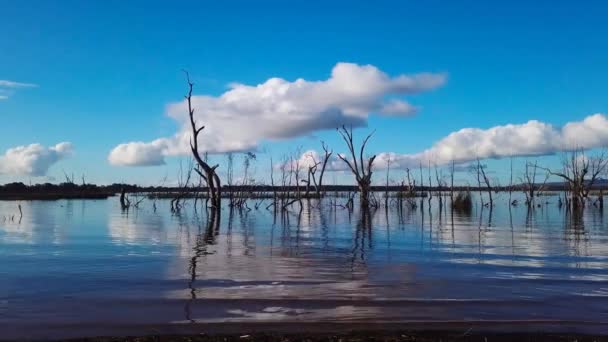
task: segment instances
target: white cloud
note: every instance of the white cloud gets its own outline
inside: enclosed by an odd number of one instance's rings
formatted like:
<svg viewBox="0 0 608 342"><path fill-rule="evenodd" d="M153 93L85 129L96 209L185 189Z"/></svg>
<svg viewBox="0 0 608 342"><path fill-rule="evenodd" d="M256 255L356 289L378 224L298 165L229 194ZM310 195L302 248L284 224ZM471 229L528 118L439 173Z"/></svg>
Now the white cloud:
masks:
<svg viewBox="0 0 608 342"><path fill-rule="evenodd" d="M32 144L25 146L20 146L8 149L4 155L0 155L0 174L24 175L33 176L44 176L52 165L61 160L71 155L72 149L72 144L68 142L63 142L54 146L46 147L39 144Z"/></svg>
<svg viewBox="0 0 608 342"><path fill-rule="evenodd" d="M440 165L449 163L453 160L458 163L468 162L476 159L497 158L515 156L536 156L553 154L557 152L578 148L585 149L608 147L608 118L603 114L598 113L587 117L581 121L567 123L560 129L549 124L534 120L529 121L523 124L511 124L484 129L474 128L465 128L452 133L438 141L430 148L419 153L413 154L381 153L377 157L375 165L378 168L385 168L389 157L391 160L391 167L400 168L417 167L421 161L425 166L429 163Z"/></svg>
<svg viewBox="0 0 608 342"><path fill-rule="evenodd" d="M251 150L256 148L263 140L276 140L306 135L318 130L333 129L341 125L365 126L370 113L385 115L410 115L415 111L415 107L401 99L386 99L390 96L414 94L431 90L443 85L446 79L445 75L428 73L391 77L374 66L339 62L333 69L329 78L321 81L309 81L298 79L292 82L279 78L272 78L261 84L253 86L235 83L230 89L218 97L208 96L193 96L192 100L197 121L207 126L200 137L201 148L210 153ZM167 114L182 126L174 137L162 138L149 143L133 142L120 145L110 152L109 160L112 165L158 165L163 163L164 157L189 153L190 130L185 100L167 106Z"/></svg>
<svg viewBox="0 0 608 342"><path fill-rule="evenodd" d="M20 88L33 87L37 87L37 85L35 84L28 83L24 83L6 80L0 80L0 87L5 88Z"/></svg>
<svg viewBox="0 0 608 342"><path fill-rule="evenodd" d="M587 117L581 121L569 122L560 129L534 119L523 124L510 124L483 129L477 128L465 128L449 134L424 151L412 154L401 154L393 152L386 152L378 153L374 163L374 169L386 169L389 162L392 169L418 168L420 164L424 167L430 165L445 165L455 161L458 171L464 171L470 166L463 164L478 159L549 155L562 151L608 147L608 116L598 113ZM301 169L307 169L308 165L312 165L312 157L319 161L319 152L310 150L303 153L299 159ZM347 171L347 166L334 155L327 167L327 171Z"/></svg>
<svg viewBox="0 0 608 342"><path fill-rule="evenodd" d="M119 145L112 150L108 158L111 164L115 165L130 166L134 166L138 165L142 166L159 165L164 164L164 151L167 149L168 143L166 139L158 139L149 143L139 142L133 142Z"/></svg>
<svg viewBox="0 0 608 342"><path fill-rule="evenodd" d="M35 84L18 82L7 80L0 80L0 100L5 100L9 98L15 91L15 89L37 87L37 85Z"/></svg>

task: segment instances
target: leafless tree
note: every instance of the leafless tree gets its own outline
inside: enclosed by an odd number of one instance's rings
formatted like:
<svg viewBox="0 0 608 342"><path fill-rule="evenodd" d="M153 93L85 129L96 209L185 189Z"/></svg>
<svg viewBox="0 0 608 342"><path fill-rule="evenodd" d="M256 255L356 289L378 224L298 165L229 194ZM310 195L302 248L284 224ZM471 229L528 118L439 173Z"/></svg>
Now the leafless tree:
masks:
<svg viewBox="0 0 608 342"><path fill-rule="evenodd" d="M300 184L301 182L300 175L301 166L300 162L301 150L301 146L299 146L288 160L289 170L289 176L288 185L291 186L295 183L295 198L287 201L282 207L284 211L295 202L299 202L300 213L303 209L303 205L301 199L301 193ZM286 196L289 200L289 190Z"/></svg>
<svg viewBox="0 0 608 342"><path fill-rule="evenodd" d="M189 186L194 165L191 158L189 160L185 174L182 163L180 160L179 169L178 178L177 178L179 191L171 201L170 203L171 211L178 214L183 206L181 202L186 196L189 190Z"/></svg>
<svg viewBox="0 0 608 342"><path fill-rule="evenodd" d="M537 187L536 182L538 168L542 168L538 166L538 161L534 161L536 162L533 164L526 162L524 174L521 180L523 184L523 191L526 197L526 203L528 207L534 207L534 202L535 196L537 191L541 191L544 187L549 177L549 173L546 174L543 182L540 187Z"/></svg>
<svg viewBox="0 0 608 342"><path fill-rule="evenodd" d="M131 204L126 194L126 191L124 187L122 187L121 190L120 199L121 209L124 210L128 210Z"/></svg>
<svg viewBox="0 0 608 342"><path fill-rule="evenodd" d="M326 143L322 141L322 147L324 151L324 153L323 160L321 164L321 168L319 176L317 183L317 194L320 198L321 196L321 190L323 183L323 179L326 169L327 166L331 156L333 154L333 150L330 150Z"/></svg>
<svg viewBox="0 0 608 342"><path fill-rule="evenodd" d="M211 201L211 206L217 209L221 208L221 181L216 171L219 165L211 166L202 158L199 149L198 139L199 135L206 126L198 126L193 115L195 111L192 105L192 95L194 83L191 81L188 73L184 71L187 78L188 88L188 92L185 97L187 101L189 116L192 131L192 135L190 142L191 152L199 167L194 169L198 173L200 177L204 179L207 184L208 192L208 196Z"/></svg>
<svg viewBox="0 0 608 342"><path fill-rule="evenodd" d="M437 164L435 164L435 174L437 185L437 186L439 201L440 211L443 206L443 190L447 185L444 179L442 172L438 169Z"/></svg>
<svg viewBox="0 0 608 342"><path fill-rule="evenodd" d="M311 183L314 183L315 193L319 193L318 184L317 185L316 175L317 169L320 163L315 158L313 153L308 153L307 157L312 160L312 164L307 167L307 179L300 181L306 185L304 197L309 199Z"/></svg>
<svg viewBox="0 0 608 342"><path fill-rule="evenodd" d="M432 181L431 168L431 164L429 159L427 168L428 170L428 179L429 183L428 188L428 195L429 211L433 195L432 194Z"/></svg>
<svg viewBox="0 0 608 342"><path fill-rule="evenodd" d="M488 195L489 202L489 206L492 207L493 206L492 187L489 179L487 176L484 165L482 165L479 158L477 158L477 159L478 178L480 174L482 179L486 187Z"/></svg>
<svg viewBox="0 0 608 342"><path fill-rule="evenodd" d="M371 178L373 173L372 168L376 155L374 155L366 160L364 159L364 155L366 144L372 136L374 132L371 133L364 139L359 152L359 162L357 159L353 137L352 126L348 129L344 126L337 129L346 144L352 159L350 160L346 157L340 154L337 155L341 160L345 162L355 177L360 193L360 205L363 207L369 207L370 201Z"/></svg>
<svg viewBox="0 0 608 342"><path fill-rule="evenodd" d="M452 203L454 200L454 182L455 166L455 162L453 159L451 163L450 175L450 179L451 183L450 188L450 202Z"/></svg>
<svg viewBox="0 0 608 342"><path fill-rule="evenodd" d="M386 176L385 195L385 201L389 200L388 199L389 180L390 174L391 159L389 155L387 162L386 172Z"/></svg>
<svg viewBox="0 0 608 342"><path fill-rule="evenodd" d="M513 157L511 157L510 160L510 175L509 190L508 188L509 194L509 205L511 205L513 204L512 199L513 181Z"/></svg>
<svg viewBox="0 0 608 342"><path fill-rule="evenodd" d="M559 172L544 168L549 174L562 178L567 184L570 195L570 203L573 208L579 208L583 207L594 184L598 177L608 169L608 161L605 151L593 156L586 156L584 151L580 149L575 149L565 155L562 161L562 171Z"/></svg>

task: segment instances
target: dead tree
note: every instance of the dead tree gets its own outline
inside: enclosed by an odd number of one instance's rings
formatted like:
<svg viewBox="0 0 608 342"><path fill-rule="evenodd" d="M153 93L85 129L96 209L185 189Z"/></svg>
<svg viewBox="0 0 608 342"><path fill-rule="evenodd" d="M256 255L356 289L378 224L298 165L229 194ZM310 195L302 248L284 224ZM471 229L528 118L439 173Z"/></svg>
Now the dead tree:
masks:
<svg viewBox="0 0 608 342"><path fill-rule="evenodd" d="M288 202L283 205L283 211L286 211L288 207L297 202L299 203L300 212L302 211L303 205L301 200L300 179L300 172L301 164L300 166L301 147L298 147L293 155L289 159L289 177L288 184L291 188L293 179L295 182L295 198L289 200L289 190L286 196Z"/></svg>
<svg viewBox="0 0 608 342"><path fill-rule="evenodd" d="M424 185L423 177L423 171L422 162L420 159L419 163L420 179L420 192L422 195L423 191ZM421 197L420 201L421 211L424 203L424 202L423 198Z"/></svg>
<svg viewBox="0 0 608 342"><path fill-rule="evenodd" d="M489 179L486 174L484 166L481 164L479 158L477 158L477 165L478 171L481 176L481 178L485 184L487 191L489 199L489 206L491 207L493 206L492 187Z"/></svg>
<svg viewBox="0 0 608 342"><path fill-rule="evenodd" d="M443 191L446 185L442 175L441 174L438 169L437 165L436 163L434 167L435 169L435 173L437 184L437 189L439 193L438 195L439 199L439 204L440 212L443 206Z"/></svg>
<svg viewBox="0 0 608 342"><path fill-rule="evenodd" d="M432 194L432 183L431 168L431 164L429 159L428 164L428 178L429 182L428 193L428 197L429 211L433 195Z"/></svg>
<svg viewBox="0 0 608 342"><path fill-rule="evenodd" d="M526 163L525 167L525 171L522 179L521 180L523 184L523 191L526 197L526 203L528 207L534 207L534 201L536 192L541 190L548 179L549 175L550 174L546 174L545 179L541 186L537 188L536 184L537 170L540 168L536 160L534 164Z"/></svg>
<svg viewBox="0 0 608 342"><path fill-rule="evenodd" d="M454 182L455 166L455 162L456 161L452 160L450 172L450 182L451 180L450 189L450 203L453 203L454 199Z"/></svg>
<svg viewBox="0 0 608 342"><path fill-rule="evenodd" d="M343 125L342 127L337 129L347 146L351 155L352 160L349 161L348 157L338 154L338 157L345 162L355 177L360 193L360 205L364 208L369 207L370 201L370 193L372 172L372 168L376 155L374 155L366 160L364 160L364 152L367 143L372 136L374 132L371 133L364 139L359 152L359 163L357 160L353 138L352 126L349 130Z"/></svg>
<svg viewBox="0 0 608 342"><path fill-rule="evenodd" d="M216 171L219 165L211 166L202 158L199 151L198 136L205 126L198 127L194 117L194 109L192 106L192 95L194 83L190 79L189 74L185 71L188 84L188 93L185 97L187 101L189 116L192 132L192 137L190 141L191 152L199 167L194 169L200 177L204 179L207 184L208 192L208 197L211 201L211 207L218 209L221 207L221 181Z"/></svg>
<svg viewBox="0 0 608 342"><path fill-rule="evenodd" d="M317 182L317 194L320 199L321 195L321 191L323 183L323 177L326 170L326 168L332 154L333 154L333 150L329 150L329 149L325 142L322 141L322 147L324 151L324 153L323 160L321 164L321 168L318 181Z"/></svg>
<svg viewBox="0 0 608 342"><path fill-rule="evenodd" d="M123 210L127 210L130 206L130 201L126 195L126 191L124 187L122 187L121 190L120 199L121 209Z"/></svg>
<svg viewBox="0 0 608 342"><path fill-rule="evenodd" d="M595 156L587 158L583 150L574 150L567 155L562 161L562 172L556 172L543 167L549 174L560 177L566 182L570 193L570 205L575 209L583 207L594 184L598 177L608 169L608 160L604 152Z"/></svg>
<svg viewBox="0 0 608 342"><path fill-rule="evenodd" d="M310 193L309 195L310 190L311 182L315 189L315 193L317 198L321 198L322 196L321 192L322 188L323 178L328 163L333 151L330 151L325 143L321 141L324 152L323 161L317 161L313 153L306 156L312 160L312 165L308 166L307 179L300 181L306 184L305 196L303 197L310 198ZM319 165L321 165L321 168L318 180L316 174L319 169Z"/></svg>
<svg viewBox="0 0 608 342"><path fill-rule="evenodd" d="M184 171L183 166L181 160L179 166L178 180L178 185L179 191L175 196L170 202L170 206L171 212L175 213L179 213L183 205L181 201L188 195L189 190L189 186L192 173L194 166L191 158L188 163L185 178L184 177Z"/></svg>
<svg viewBox="0 0 608 342"><path fill-rule="evenodd" d="M509 194L509 205L513 205L512 199L513 181L513 157L511 157L510 160L510 175L509 190L508 188Z"/></svg>

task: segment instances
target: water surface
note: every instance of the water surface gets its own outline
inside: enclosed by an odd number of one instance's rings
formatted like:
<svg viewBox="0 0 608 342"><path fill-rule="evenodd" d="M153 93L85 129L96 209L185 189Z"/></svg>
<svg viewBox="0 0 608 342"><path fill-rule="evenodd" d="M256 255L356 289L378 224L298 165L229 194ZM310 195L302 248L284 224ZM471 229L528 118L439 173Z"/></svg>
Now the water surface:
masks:
<svg viewBox="0 0 608 342"><path fill-rule="evenodd" d="M478 328L563 330L573 332L608 333L608 230L603 211L590 207L581 215L574 215L556 206L556 198L547 198L548 203L531 211L522 206L509 208L503 194L492 211L479 205L469 214L441 210L436 202L414 210L379 209L369 213L342 209L315 201L304 202L301 214L296 210L283 215L270 210L230 211L226 205L215 225L208 225L207 213L190 205L179 215L171 214L167 201L159 201L155 213L150 202L144 202L141 209L122 212L117 200L22 201L23 215L20 221L16 202L0 201L0 338L57 338L73 336L128 333L147 334L169 327L175 332L196 325L235 322L284 324L317 322L402 324L409 323L460 323Z"/></svg>

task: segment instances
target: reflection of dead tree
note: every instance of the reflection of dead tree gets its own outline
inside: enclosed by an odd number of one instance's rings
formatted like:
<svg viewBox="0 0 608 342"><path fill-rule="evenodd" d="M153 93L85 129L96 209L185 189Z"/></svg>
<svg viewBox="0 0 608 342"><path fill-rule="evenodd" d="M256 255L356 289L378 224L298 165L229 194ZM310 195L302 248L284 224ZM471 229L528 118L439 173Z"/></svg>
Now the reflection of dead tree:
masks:
<svg viewBox="0 0 608 342"><path fill-rule="evenodd" d="M221 182L216 170L219 165L216 165L212 167L202 158L199 152L198 137L200 133L206 126L202 126L198 127L194 117L194 109L192 106L192 98L193 84L190 79L189 75L186 71L186 75L189 89L188 88L188 93L185 97L187 101L189 116L192 132L192 136L190 143L191 151L199 167L194 169L207 184L208 190L208 196L211 201L211 206L218 209L221 207Z"/></svg>
<svg viewBox="0 0 608 342"><path fill-rule="evenodd" d="M366 160L364 160L364 153L365 147L374 132L370 133L364 140L361 146L359 156L359 163L358 163L354 145L352 127L349 129L344 126L337 129L346 144L351 155L352 161L338 153L338 157L345 162L355 177L360 193L360 205L363 207L368 207L370 203L370 193L372 172L372 168L376 155L374 155Z"/></svg>
<svg viewBox="0 0 608 342"><path fill-rule="evenodd" d="M591 157L586 157L584 151L580 150L574 150L562 160L562 172L556 172L543 167L549 174L557 176L563 179L567 184L568 189L570 193L570 205L574 208L580 208L584 207L587 198L593 186L599 175L606 171L608 167L608 160L604 152L598 155Z"/></svg>
<svg viewBox="0 0 608 342"><path fill-rule="evenodd" d="M190 291L191 298L187 301L184 309L186 317L189 321L194 322L192 318L191 306L192 302L197 299L195 283L197 278L197 266L199 258L212 253L207 250L207 246L215 244L217 235L219 234L220 218L221 210L211 210L207 219L207 225L205 231L198 234L196 238L196 244L193 250L194 253L189 262L188 270L190 274L190 278L188 282L188 287Z"/></svg>

